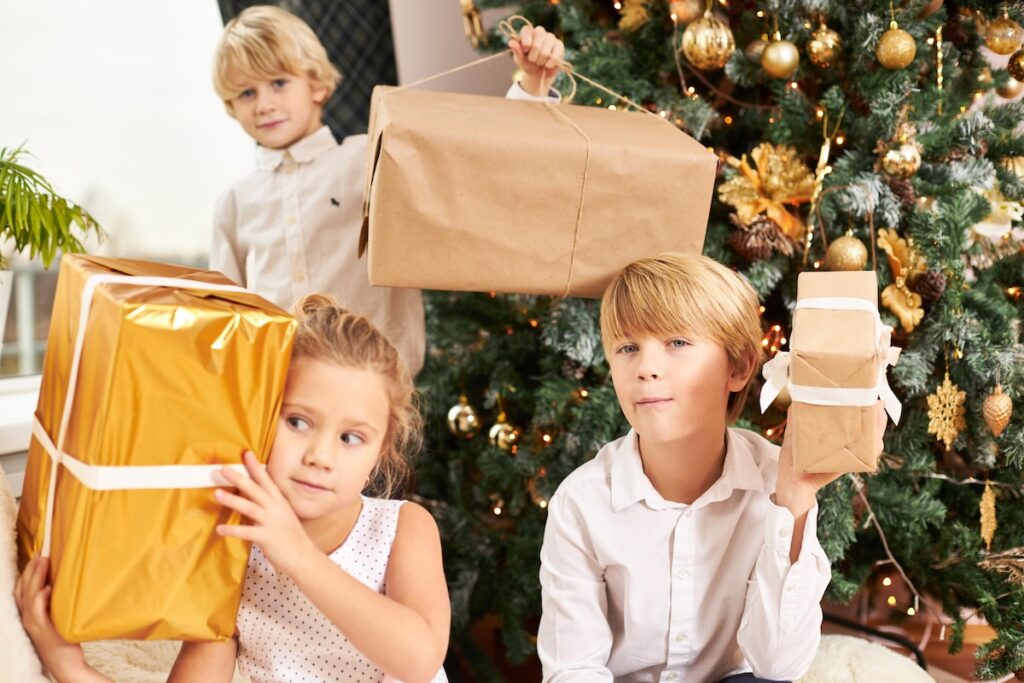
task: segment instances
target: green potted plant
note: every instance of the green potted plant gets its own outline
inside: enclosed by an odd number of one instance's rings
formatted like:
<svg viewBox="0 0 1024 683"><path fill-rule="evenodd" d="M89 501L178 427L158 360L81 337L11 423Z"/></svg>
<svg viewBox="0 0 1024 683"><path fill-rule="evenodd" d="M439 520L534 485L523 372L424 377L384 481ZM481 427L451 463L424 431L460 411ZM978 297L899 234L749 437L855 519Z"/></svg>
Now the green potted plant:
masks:
<svg viewBox="0 0 1024 683"><path fill-rule="evenodd" d="M58 195L52 186L42 175L21 163L21 157L26 154L23 145L15 148L0 148L0 350L3 344L4 331L14 276L3 248L12 248L14 254L26 250L29 258L40 257L44 267L48 267L59 252L80 252L84 250L82 242L90 233L98 236L102 234L100 227L91 215L81 207Z"/></svg>

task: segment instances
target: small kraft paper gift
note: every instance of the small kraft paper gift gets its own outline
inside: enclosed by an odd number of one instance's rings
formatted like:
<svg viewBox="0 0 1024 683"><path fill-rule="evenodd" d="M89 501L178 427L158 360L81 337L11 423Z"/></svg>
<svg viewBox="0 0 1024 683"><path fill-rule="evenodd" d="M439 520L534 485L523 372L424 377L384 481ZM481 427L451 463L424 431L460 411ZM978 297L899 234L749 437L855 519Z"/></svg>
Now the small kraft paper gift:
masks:
<svg viewBox="0 0 1024 683"><path fill-rule="evenodd" d="M225 483L215 474L225 465L243 469L240 458L247 447L264 463L271 449L297 322L280 309L213 272L147 262L64 255L60 269L17 526L20 567L34 555L50 556L51 615L59 633L70 642L111 638L199 640L222 640L232 637L250 547L245 542L216 535L217 523L240 523L239 515L216 503L210 487Z"/></svg>
<svg viewBox="0 0 1024 683"><path fill-rule="evenodd" d="M599 297L615 272L637 259L669 251L701 253L717 168L717 157L700 143L655 114L378 86L373 93L369 129L369 154L360 251L367 250L370 284L431 289Z"/></svg>
<svg viewBox="0 0 1024 683"><path fill-rule="evenodd" d="M888 366L896 363L900 350L890 345L890 329L881 322L877 306L877 279L874 272L806 272L800 274L789 352L778 354L763 367L765 382L760 396L761 410L765 411L781 390L788 384L792 400L787 430L791 439L794 467L798 472L813 473L874 472L877 467L876 443L879 438L876 403L881 398L890 417L897 425L903 408L888 384L886 373Z"/></svg>

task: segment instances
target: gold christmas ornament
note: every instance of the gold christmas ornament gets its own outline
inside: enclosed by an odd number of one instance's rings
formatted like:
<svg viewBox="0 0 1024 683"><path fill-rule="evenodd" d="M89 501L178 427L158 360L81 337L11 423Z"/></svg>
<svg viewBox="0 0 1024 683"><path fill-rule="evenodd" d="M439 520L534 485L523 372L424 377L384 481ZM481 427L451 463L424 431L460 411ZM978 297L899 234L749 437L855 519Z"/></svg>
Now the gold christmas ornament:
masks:
<svg viewBox="0 0 1024 683"><path fill-rule="evenodd" d="M789 78L796 70L799 64L799 51L793 43L787 40L783 40L780 32L776 31L773 35L771 40L765 48L761 58L761 66L767 74L775 78Z"/></svg>
<svg viewBox="0 0 1024 683"><path fill-rule="evenodd" d="M991 544L998 526L996 512L996 491L990 482L986 482L982 498L979 505L980 519L980 531L982 540L985 542L986 550L991 550Z"/></svg>
<svg viewBox="0 0 1024 683"><path fill-rule="evenodd" d="M994 241L999 241L1011 233L1013 223L1021 220L1024 216L1024 204L1007 199L1002 193L997 185L983 193L991 206L990 214L984 219L971 228L975 235Z"/></svg>
<svg viewBox="0 0 1024 683"><path fill-rule="evenodd" d="M929 422L928 432L936 436L938 440L943 442L948 450L956 439L960 431L966 428L964 403L966 399L966 393L959 390L958 386L952 383L947 370L943 383L937 389L935 393L927 396Z"/></svg>
<svg viewBox="0 0 1024 683"><path fill-rule="evenodd" d="M473 438L477 433L479 426L479 421L475 409L469 405L466 395L460 395L459 402L448 411L447 417L447 421L450 431L454 434L469 439Z"/></svg>
<svg viewBox="0 0 1024 683"><path fill-rule="evenodd" d="M912 332L923 318L924 312L922 307L923 301L919 294L910 290L908 283L927 271L926 261L908 241L898 236L896 231L882 228L879 232L877 244L887 255L894 281L881 292L881 301L900 321L902 328L908 333Z"/></svg>
<svg viewBox="0 0 1024 683"><path fill-rule="evenodd" d="M868 257L867 249L863 242L852 235L852 230L845 235L840 237L830 243L825 256L825 264L827 269L831 271L860 271L864 269L867 263Z"/></svg>
<svg viewBox="0 0 1024 683"><path fill-rule="evenodd" d="M708 9L703 17L689 24L683 34L681 48L688 61L697 68L703 70L713 70L721 68L725 65L735 49L735 44L733 34L729 26L717 18Z"/></svg>
<svg viewBox="0 0 1024 683"><path fill-rule="evenodd" d="M508 423L506 413L500 412L497 417L495 423L490 429L488 433L489 442L494 446L509 452L518 441L520 434L519 430Z"/></svg>
<svg viewBox="0 0 1024 683"><path fill-rule="evenodd" d="M622 31L631 32L636 30L648 23L650 18L648 10L648 5L651 0L622 0L621 7L621 16L618 26Z"/></svg>
<svg viewBox="0 0 1024 683"><path fill-rule="evenodd" d="M996 92L999 96L1005 99L1013 99L1019 96L1024 90L1024 81L1011 77L1002 85L997 87Z"/></svg>
<svg viewBox="0 0 1024 683"><path fill-rule="evenodd" d="M905 179L912 177L920 168L922 161L920 144L915 140L916 130L912 123L902 121L897 127L895 138L887 142L880 142L876 147L876 152L880 152L880 164L883 171L892 178Z"/></svg>
<svg viewBox="0 0 1024 683"><path fill-rule="evenodd" d="M1024 181L1024 156L1014 156L1010 157L1004 157L1002 161L1004 167L1012 172L1022 181Z"/></svg>
<svg viewBox="0 0 1024 683"><path fill-rule="evenodd" d="M1009 424L1012 414L1012 401L1009 396L1002 391L1001 384L997 383L996 388L983 402L983 412L984 420L994 436L999 437Z"/></svg>
<svg viewBox="0 0 1024 683"><path fill-rule="evenodd" d="M745 56L752 62L760 64L764 51L768 43L766 33L759 38L752 41L747 45L744 51Z"/></svg>
<svg viewBox="0 0 1024 683"><path fill-rule="evenodd" d="M670 12L676 24L688 24L700 17L704 13L705 7L705 3L701 0L670 0L669 5Z"/></svg>
<svg viewBox="0 0 1024 683"><path fill-rule="evenodd" d="M985 36L985 44L991 51L1001 55L1008 55L1019 49L1024 38L1024 29L1004 11L1003 16L997 18L989 23Z"/></svg>
<svg viewBox="0 0 1024 683"><path fill-rule="evenodd" d="M738 160L731 156L726 163L738 170L738 174L720 186L718 192L721 201L734 207L740 220L746 225L750 225L759 214L765 214L777 223L787 236L799 242L806 228L801 217L787 208L800 206L809 202L815 187L815 178L808 166L801 159L796 149L788 146L762 143L750 153L753 166L745 155Z"/></svg>
<svg viewBox="0 0 1024 683"><path fill-rule="evenodd" d="M918 17L923 18L927 17L935 13L943 5L943 0L930 0L930 2L923 7L919 13Z"/></svg>
<svg viewBox="0 0 1024 683"><path fill-rule="evenodd" d="M465 35L470 42L473 48L487 45L487 34L483 26L480 12L475 5L474 0L460 0L464 24Z"/></svg>
<svg viewBox="0 0 1024 683"><path fill-rule="evenodd" d="M817 66L823 68L828 68L832 63L841 50L841 38L839 34L822 22L816 30L812 33L811 38L807 45L807 51L810 61Z"/></svg>
<svg viewBox="0 0 1024 683"><path fill-rule="evenodd" d="M876 58L883 67L893 70L905 68L913 61L916 55L916 44L913 36L906 31L899 28L897 22L891 20L890 27L881 37L876 47Z"/></svg>
<svg viewBox="0 0 1024 683"><path fill-rule="evenodd" d="M1019 49L1011 55L1007 63L1007 70L1010 75L1015 81L1020 82L1024 81L1024 49Z"/></svg>

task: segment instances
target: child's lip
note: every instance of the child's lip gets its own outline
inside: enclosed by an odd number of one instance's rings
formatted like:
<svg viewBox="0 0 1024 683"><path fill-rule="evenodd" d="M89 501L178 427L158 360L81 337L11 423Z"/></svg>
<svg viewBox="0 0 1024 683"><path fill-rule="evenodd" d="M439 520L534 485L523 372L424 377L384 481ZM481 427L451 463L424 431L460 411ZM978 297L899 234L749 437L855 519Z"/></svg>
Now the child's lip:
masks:
<svg viewBox="0 0 1024 683"><path fill-rule="evenodd" d="M265 129L272 128L282 123L283 123L283 119L278 121L273 121L268 123L260 124L257 127L261 129Z"/></svg>
<svg viewBox="0 0 1024 683"><path fill-rule="evenodd" d="M292 478L292 481L301 487L305 489L317 491L330 491L330 489L326 487L310 482L298 479Z"/></svg>
<svg viewBox="0 0 1024 683"><path fill-rule="evenodd" d="M673 400L669 397L644 397L637 400L637 405L647 405L663 403Z"/></svg>

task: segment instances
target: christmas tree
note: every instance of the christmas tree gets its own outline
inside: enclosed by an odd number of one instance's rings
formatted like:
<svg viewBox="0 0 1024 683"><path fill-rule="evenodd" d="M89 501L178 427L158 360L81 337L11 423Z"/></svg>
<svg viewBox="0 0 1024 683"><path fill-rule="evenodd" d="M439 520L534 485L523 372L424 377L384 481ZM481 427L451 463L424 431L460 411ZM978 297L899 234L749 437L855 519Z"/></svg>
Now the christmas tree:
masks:
<svg viewBox="0 0 1024 683"><path fill-rule="evenodd" d="M903 583L911 599L892 608L892 620L912 613L951 624L942 634L951 652L962 647L965 618L981 614L997 635L977 651L976 675L985 680L1024 670L1024 418L1013 407L1024 396L1024 348L1021 344L1024 233L1017 227L1024 210L1024 105L1016 99L1024 88L1024 3L800 0L623 0L533 0L517 3L477 1L479 7L504 7L560 35L575 70L670 121L714 150L722 161L704 252L743 273L762 298L766 352L784 349L800 271L876 269L883 320L894 328L894 343L904 350L889 379L905 408L900 426L887 429L883 459L873 475L845 475L819 493L819 537L834 567L828 598L844 603L872 582L881 568ZM453 651L482 680L498 678L496 663L469 634L469 626L490 615L500 621L502 656L515 663L532 655L540 603L538 570L547 499L566 475L628 429L616 402L600 343L596 301L511 295L429 293L429 358L419 381L430 428L417 489L440 523L453 605ZM786 426L784 395L762 416L754 392L740 424L779 442ZM574 103L621 109L626 103L580 81ZM488 50L501 49L502 37L492 30ZM622 226L628 232L629 207L623 206ZM1012 55L1004 69L998 55Z"/></svg>

